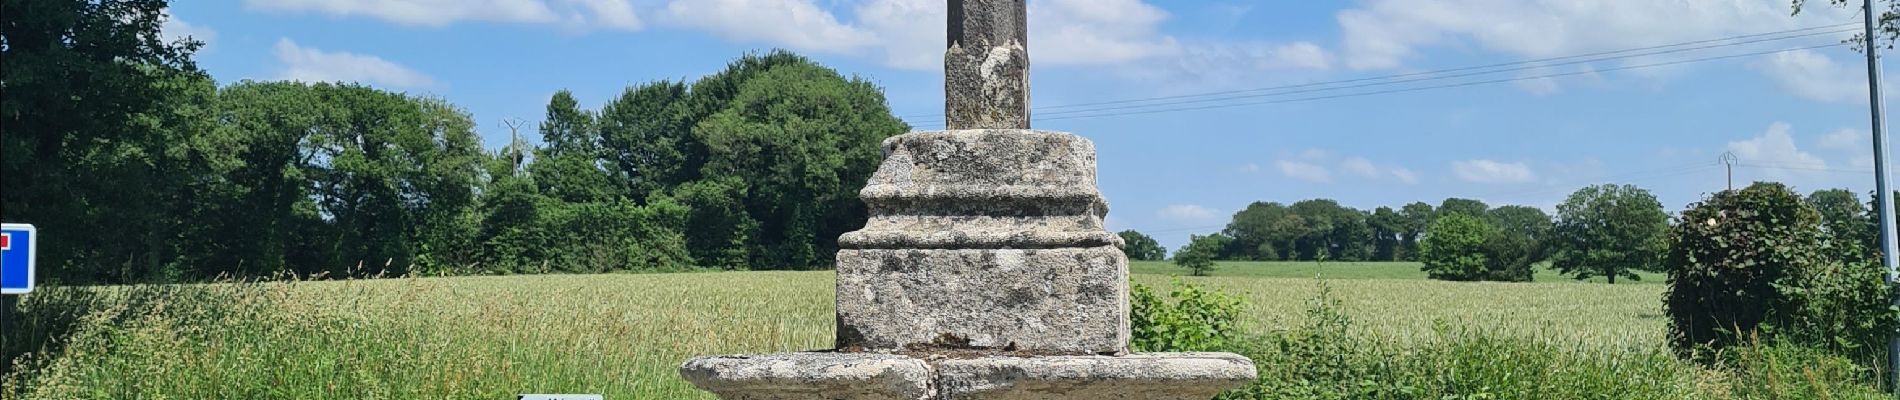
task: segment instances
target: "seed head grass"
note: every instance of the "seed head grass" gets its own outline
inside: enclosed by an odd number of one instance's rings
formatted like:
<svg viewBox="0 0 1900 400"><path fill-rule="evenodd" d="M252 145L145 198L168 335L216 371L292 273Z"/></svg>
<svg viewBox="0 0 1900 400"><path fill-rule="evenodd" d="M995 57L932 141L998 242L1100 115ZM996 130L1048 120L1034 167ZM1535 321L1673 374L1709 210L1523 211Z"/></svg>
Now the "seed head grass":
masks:
<svg viewBox="0 0 1900 400"><path fill-rule="evenodd" d="M65 288L46 288L24 298L17 331L2 333L11 363L0 380L0 394L9 399L138 398L155 399L242 398L313 399L507 398L521 393L598 393L610 398L712 398L679 378L677 367L688 358L707 355L830 349L834 336L833 273L821 272L737 272L418 278ZM1449 330L1473 330L1501 340L1532 339L1565 354L1607 354L1642 363L1662 355L1661 285L1609 285L1572 283L1460 283L1407 279L1328 279L1341 313L1353 317L1352 336L1405 355L1444 346ZM1184 280L1243 297L1247 305L1244 327L1261 335L1298 328L1309 320L1308 312L1319 287L1311 277L1222 276ZM1135 274L1137 282L1164 289L1171 283L1167 275ZM1491 357L1514 359L1510 348L1477 347Z"/></svg>

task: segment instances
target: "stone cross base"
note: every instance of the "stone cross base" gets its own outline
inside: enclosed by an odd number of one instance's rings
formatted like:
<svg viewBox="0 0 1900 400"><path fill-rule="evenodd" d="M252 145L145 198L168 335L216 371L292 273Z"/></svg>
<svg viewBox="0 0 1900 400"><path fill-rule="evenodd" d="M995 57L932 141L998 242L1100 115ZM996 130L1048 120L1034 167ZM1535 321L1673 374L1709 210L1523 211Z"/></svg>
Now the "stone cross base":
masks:
<svg viewBox="0 0 1900 400"><path fill-rule="evenodd" d="M1128 354L1131 337L1127 260L1120 248L1122 240L1102 226L1108 205L1096 186L1095 151L1089 140L1068 133L1019 129L972 129L909 133L884 141L885 159L860 194L871 214L863 229L840 236L837 270L837 351L706 357L687 361L680 371L693 384L727 399L1205 399L1253 380L1257 372L1249 359L1229 353Z"/></svg>
<svg viewBox="0 0 1900 400"><path fill-rule="evenodd" d="M912 133L889 138L883 144L885 159L860 194L871 214L863 229L840 236L837 270L838 348L878 351L986 350L1058 355L1115 355L1127 353L1130 338L1127 263L1120 238L1104 229L1102 220L1108 206L1096 187L1095 152L1088 139L1062 132L1007 129L986 129Z"/></svg>
<svg viewBox="0 0 1900 400"><path fill-rule="evenodd" d="M866 353L810 352L706 357L690 360L682 366L682 375L694 385L729 400L752 399L1093 399L1116 398L1164 399L1209 399L1223 390L1238 387L1256 379L1255 364L1243 357L1227 353L1154 353L1119 356L1048 356L1026 357L997 355L969 357L934 355L921 358L898 354Z"/></svg>

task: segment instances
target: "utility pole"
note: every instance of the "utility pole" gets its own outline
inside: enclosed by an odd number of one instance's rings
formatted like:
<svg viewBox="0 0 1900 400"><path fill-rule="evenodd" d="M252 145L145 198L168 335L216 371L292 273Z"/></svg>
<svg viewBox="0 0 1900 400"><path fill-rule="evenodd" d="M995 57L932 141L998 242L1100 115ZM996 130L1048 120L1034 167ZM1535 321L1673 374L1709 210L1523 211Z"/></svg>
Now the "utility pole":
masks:
<svg viewBox="0 0 1900 400"><path fill-rule="evenodd" d="M1725 165L1727 170L1727 189L1731 191L1734 190L1733 185L1733 167L1738 159L1732 152L1725 151L1719 158L1719 162Z"/></svg>
<svg viewBox="0 0 1900 400"><path fill-rule="evenodd" d="M1887 271L1886 281L1890 287L1900 276L1900 270L1895 269L1900 263L1900 242L1896 242L1893 192L1890 188L1887 161L1886 133L1884 123L1884 110L1879 79L1881 75L1877 50L1879 46L1876 34L1874 0L1864 0L1862 48L1866 58L1872 134L1876 181L1876 201L1878 209L1882 262ZM1900 394L1900 331L1899 327L1888 327L1895 330L1889 332L1888 351L1888 376L1889 388L1896 394ZM1900 299L1896 299L1896 305L1900 305Z"/></svg>
<svg viewBox="0 0 1900 400"><path fill-rule="evenodd" d="M501 122L511 130L511 140L509 145L511 166L511 175L515 176L519 176L520 164L523 160L523 156L519 147L518 128L523 125L523 121L519 118L504 118Z"/></svg>

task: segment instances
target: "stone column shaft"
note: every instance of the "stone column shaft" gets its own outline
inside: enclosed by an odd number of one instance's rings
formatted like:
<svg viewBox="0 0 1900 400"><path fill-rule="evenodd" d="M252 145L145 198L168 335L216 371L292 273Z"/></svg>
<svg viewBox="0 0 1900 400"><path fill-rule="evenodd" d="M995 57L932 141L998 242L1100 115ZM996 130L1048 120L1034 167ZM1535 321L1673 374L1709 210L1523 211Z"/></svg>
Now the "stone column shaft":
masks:
<svg viewBox="0 0 1900 400"><path fill-rule="evenodd" d="M1030 129L1026 13L1026 0L949 0L948 40L945 61L946 128L950 130L975 129Z"/></svg>

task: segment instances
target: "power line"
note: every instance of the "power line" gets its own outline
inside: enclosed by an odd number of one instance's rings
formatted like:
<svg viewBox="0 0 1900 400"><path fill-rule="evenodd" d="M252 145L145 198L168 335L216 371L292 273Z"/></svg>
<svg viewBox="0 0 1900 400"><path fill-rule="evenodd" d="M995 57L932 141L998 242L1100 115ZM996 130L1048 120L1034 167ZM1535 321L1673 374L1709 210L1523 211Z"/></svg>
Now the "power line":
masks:
<svg viewBox="0 0 1900 400"><path fill-rule="evenodd" d="M1288 94L1447 79L1479 75L1550 67L1683 52L1823 35L1851 32L1852 29L1831 29L1854 25L1842 24L1796 29L1626 49L1522 61L1401 74L1321 82L1180 95L1071 104L1034 108L1038 110L1047 110L1105 105L1150 102L1161 100L1181 99L1323 86L1411 77L1428 76L1428 78L1281 93ZM1147 105L1151 106L1214 101L1265 96L1256 94ZM1131 108L1138 108L1143 106L1123 106L1056 112L1056 114ZM1450 75L1441 75L1447 73L1504 67L1521 66L1517 68ZM943 114L919 114L900 117L905 119L937 117L922 122L932 122ZM1600 57L1608 55L1646 51L1668 49L1638 54L1629 54L1613 57ZM1718 44L1671 49L1677 47L1711 43L1726 42ZM1561 60L1574 60L1553 64L1545 64ZM1759 38L1759 39L1739 41L1734 40ZM1583 60L1573 59L1599 57Z"/></svg>

